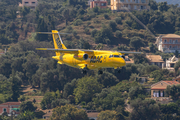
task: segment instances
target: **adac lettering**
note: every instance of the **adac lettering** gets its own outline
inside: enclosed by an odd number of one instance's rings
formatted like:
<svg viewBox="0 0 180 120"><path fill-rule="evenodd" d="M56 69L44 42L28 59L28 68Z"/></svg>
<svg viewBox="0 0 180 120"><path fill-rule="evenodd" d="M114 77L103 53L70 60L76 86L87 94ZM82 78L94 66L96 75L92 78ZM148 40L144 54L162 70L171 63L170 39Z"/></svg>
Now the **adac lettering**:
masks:
<svg viewBox="0 0 180 120"><path fill-rule="evenodd" d="M99 56L95 57L97 56L92 56L90 60L90 63L102 63L102 59L101 61L102 56Z"/></svg>

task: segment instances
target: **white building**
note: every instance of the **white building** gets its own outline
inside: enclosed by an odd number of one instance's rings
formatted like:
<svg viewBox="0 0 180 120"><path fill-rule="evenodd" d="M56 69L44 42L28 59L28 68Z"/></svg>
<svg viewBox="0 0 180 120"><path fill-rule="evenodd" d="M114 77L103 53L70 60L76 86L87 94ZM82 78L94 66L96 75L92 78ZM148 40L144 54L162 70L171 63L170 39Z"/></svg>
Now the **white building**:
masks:
<svg viewBox="0 0 180 120"><path fill-rule="evenodd" d="M19 3L19 7L25 7L23 6L29 7L34 10L36 9L34 8L38 5L38 1L36 0L22 0L22 3Z"/></svg>
<svg viewBox="0 0 180 120"><path fill-rule="evenodd" d="M160 35L156 40L156 44L158 48L158 50L166 53L175 53L176 51L177 50L180 54L180 36L175 34L167 34L165 35Z"/></svg>

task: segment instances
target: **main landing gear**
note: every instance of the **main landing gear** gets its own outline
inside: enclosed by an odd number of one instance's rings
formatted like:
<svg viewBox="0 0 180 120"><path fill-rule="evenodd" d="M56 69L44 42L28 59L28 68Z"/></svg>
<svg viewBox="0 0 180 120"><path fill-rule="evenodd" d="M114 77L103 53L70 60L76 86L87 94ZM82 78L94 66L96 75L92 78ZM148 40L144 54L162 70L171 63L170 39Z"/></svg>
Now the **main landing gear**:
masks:
<svg viewBox="0 0 180 120"><path fill-rule="evenodd" d="M118 69L115 69L116 74L117 73L121 73L121 69L120 68L116 68Z"/></svg>
<svg viewBox="0 0 180 120"><path fill-rule="evenodd" d="M82 74L86 75L87 73L87 71L88 69L86 64L86 68L85 66L82 70Z"/></svg>
<svg viewBox="0 0 180 120"><path fill-rule="evenodd" d="M103 74L103 72L101 68L98 72L98 75Z"/></svg>

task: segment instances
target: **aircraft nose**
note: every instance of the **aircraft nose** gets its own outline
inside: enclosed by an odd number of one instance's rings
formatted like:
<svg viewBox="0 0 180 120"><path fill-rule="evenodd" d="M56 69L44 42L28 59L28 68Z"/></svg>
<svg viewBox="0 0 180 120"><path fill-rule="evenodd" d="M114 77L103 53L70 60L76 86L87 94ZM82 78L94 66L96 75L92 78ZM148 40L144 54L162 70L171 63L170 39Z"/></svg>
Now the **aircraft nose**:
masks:
<svg viewBox="0 0 180 120"><path fill-rule="evenodd" d="M122 58L120 59L122 59L121 62L122 66L125 66L126 64L125 60Z"/></svg>

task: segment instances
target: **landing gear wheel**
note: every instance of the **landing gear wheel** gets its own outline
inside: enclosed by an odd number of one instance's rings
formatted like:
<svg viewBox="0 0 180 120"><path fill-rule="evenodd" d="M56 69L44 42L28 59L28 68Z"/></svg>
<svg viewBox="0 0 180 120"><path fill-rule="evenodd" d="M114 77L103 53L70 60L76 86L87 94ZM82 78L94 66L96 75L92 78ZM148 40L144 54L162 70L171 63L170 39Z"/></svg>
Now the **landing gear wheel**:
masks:
<svg viewBox="0 0 180 120"><path fill-rule="evenodd" d="M82 72L85 76L87 74L87 70L82 70Z"/></svg>
<svg viewBox="0 0 180 120"><path fill-rule="evenodd" d="M117 73L121 73L121 70L119 69L118 68Z"/></svg>
<svg viewBox="0 0 180 120"><path fill-rule="evenodd" d="M116 69L115 72L117 73L121 73L121 69Z"/></svg>
<svg viewBox="0 0 180 120"><path fill-rule="evenodd" d="M103 72L104 71L100 70L98 71L98 75L103 74Z"/></svg>

